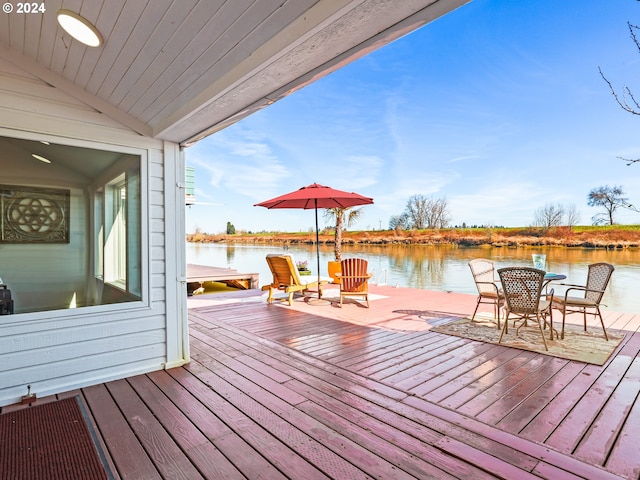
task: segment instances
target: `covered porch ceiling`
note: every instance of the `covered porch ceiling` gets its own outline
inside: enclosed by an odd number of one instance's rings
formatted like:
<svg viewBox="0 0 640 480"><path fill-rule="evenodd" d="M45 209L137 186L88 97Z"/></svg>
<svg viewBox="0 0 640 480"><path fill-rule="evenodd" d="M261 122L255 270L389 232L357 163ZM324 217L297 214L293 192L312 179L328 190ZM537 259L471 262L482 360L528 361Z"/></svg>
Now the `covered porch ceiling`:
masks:
<svg viewBox="0 0 640 480"><path fill-rule="evenodd" d="M470 0L258 0L147 0L46 0L44 13L21 14L16 12L0 14L0 58L74 97L142 135L188 145L233 123L341 67L455 9ZM105 40L101 46L92 48L75 41L58 26L56 13L60 8L76 12L93 24Z"/></svg>

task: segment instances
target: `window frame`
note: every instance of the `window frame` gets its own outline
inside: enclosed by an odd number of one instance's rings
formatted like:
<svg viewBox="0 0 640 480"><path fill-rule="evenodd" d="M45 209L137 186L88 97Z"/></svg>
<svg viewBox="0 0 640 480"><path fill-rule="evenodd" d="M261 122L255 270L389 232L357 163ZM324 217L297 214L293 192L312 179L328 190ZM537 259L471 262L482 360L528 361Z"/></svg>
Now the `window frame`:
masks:
<svg viewBox="0 0 640 480"><path fill-rule="evenodd" d="M104 141L94 141L9 129L0 127L0 136L39 142L48 142L63 146L107 151L133 157L139 171L140 220L139 225L139 252L140 262L139 266L140 286L139 299L120 303L108 303L82 306L75 308L30 311L17 313L11 316L12 323L47 320L82 318L83 322L92 323L94 318L98 321L102 316L127 311L143 313L152 309L150 286L151 248L149 244L151 223L150 218L149 194L150 182L149 176L150 166L150 158L164 158L163 145L147 141L139 142L139 146L125 146L120 143L104 143ZM85 244L88 252L88 262L87 279L96 278L94 270L98 267L96 263L98 258L94 249L98 233L93 230L94 221L97 216L96 209L93 201L95 190L94 186L96 178L94 182L84 187L87 197L87 227L85 231L87 236ZM114 172L107 170L97 177L102 181ZM34 183L35 186L47 187L48 183Z"/></svg>

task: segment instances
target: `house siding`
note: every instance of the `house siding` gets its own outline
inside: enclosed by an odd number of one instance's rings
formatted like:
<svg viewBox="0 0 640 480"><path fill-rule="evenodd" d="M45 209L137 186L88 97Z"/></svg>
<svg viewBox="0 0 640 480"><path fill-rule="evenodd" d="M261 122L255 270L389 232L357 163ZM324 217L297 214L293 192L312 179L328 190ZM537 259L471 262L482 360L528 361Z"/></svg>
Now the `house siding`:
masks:
<svg viewBox="0 0 640 480"><path fill-rule="evenodd" d="M174 261L176 251L184 247L183 205L179 205L180 189L171 186L183 164L182 153L176 145L141 136L111 119L0 59L0 136L53 142L140 155L142 159L142 301L0 316L0 405L14 403L27 393L27 385L38 397L185 363L188 349L184 347L186 327L186 300L173 298L183 292L179 265L171 265L169 278L165 261ZM60 248L68 257L52 253L56 246L0 245L0 274L13 263L45 251L42 261L57 261L60 269L73 269L87 278L89 267L76 253L89 247L89 241L76 231L74 226L71 233L73 242ZM90 214L83 210L85 192L73 188L73 178L63 178L53 182L64 188L72 187L72 215L78 215L72 224L88 221ZM60 300L55 278L37 279L31 287L34 295L44 294L43 307ZM8 178L18 184L35 182L29 172L16 169ZM21 295L29 295L22 284ZM171 253L166 254L167 244L171 244Z"/></svg>

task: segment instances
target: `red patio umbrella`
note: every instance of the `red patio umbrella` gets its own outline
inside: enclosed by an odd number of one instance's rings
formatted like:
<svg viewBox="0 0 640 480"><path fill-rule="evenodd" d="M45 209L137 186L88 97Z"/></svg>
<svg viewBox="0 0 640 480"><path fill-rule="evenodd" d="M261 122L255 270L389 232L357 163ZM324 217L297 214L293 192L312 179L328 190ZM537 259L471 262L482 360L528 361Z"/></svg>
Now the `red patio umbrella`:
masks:
<svg viewBox="0 0 640 480"><path fill-rule="evenodd" d="M269 209L280 208L303 209L315 209L316 235L316 245L317 261L318 283L320 283L319 229L318 222L318 208L347 208L360 205L373 204L373 199L351 192L342 191L314 183L294 191L254 205L265 207Z"/></svg>

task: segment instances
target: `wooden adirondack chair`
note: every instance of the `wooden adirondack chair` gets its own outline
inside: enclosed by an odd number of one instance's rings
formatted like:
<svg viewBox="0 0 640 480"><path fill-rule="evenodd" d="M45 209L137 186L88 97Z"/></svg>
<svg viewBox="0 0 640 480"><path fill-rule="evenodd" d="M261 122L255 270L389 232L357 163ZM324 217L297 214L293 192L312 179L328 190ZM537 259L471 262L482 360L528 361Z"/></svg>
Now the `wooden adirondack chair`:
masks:
<svg viewBox="0 0 640 480"><path fill-rule="evenodd" d="M296 265L291 255L281 254L268 254L266 259L273 276L272 284L262 286L262 290L269 290L269 295L267 301L270 304L273 300L273 294L275 290L282 290L288 294L288 303L292 306L293 296L295 292L305 292L310 289L316 287L319 289L319 298L323 293L322 288L324 284L329 283L323 278L319 284L317 278L313 277L301 277L298 272Z"/></svg>
<svg viewBox="0 0 640 480"><path fill-rule="evenodd" d="M368 263L365 259L351 258L341 260L341 273L336 275L340 282L340 305L342 308L344 296L354 296L365 298L367 308L369 308L368 291L368 281L373 275L367 272L368 267Z"/></svg>

